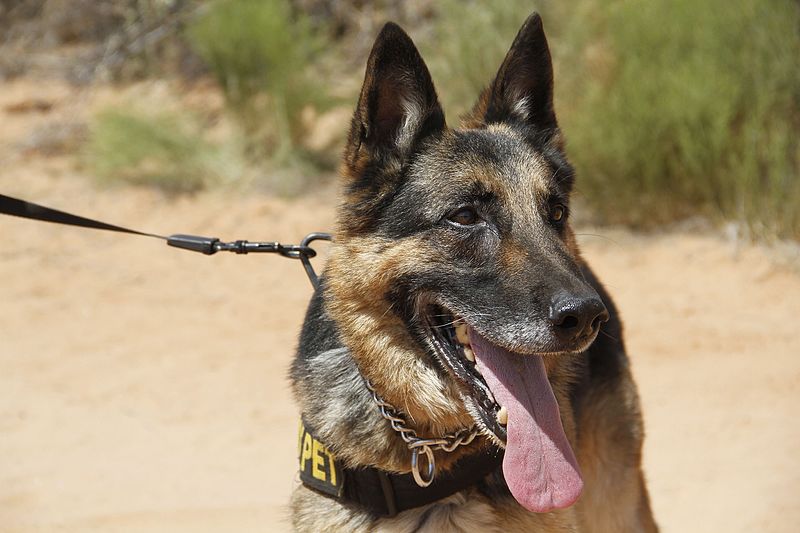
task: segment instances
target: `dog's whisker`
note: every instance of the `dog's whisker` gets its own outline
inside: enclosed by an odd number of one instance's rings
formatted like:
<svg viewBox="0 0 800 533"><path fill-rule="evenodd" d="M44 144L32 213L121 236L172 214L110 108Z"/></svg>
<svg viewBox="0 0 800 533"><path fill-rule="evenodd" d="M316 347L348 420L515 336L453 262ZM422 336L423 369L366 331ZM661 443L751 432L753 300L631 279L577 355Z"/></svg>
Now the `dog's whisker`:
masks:
<svg viewBox="0 0 800 533"><path fill-rule="evenodd" d="M616 342L619 342L619 339L606 332L601 329L600 329L599 333L600 333L611 339Z"/></svg>
<svg viewBox="0 0 800 533"><path fill-rule="evenodd" d="M467 322L463 319L456 319L449 322L441 324L437 324L433 325L433 327L438 328L444 328L460 324L462 323L467 324Z"/></svg>
<svg viewBox="0 0 800 533"><path fill-rule="evenodd" d="M611 243L617 246L621 246L619 242L612 238L604 235L599 234L587 233L575 233L576 236L583 236L594 237L602 239Z"/></svg>
<svg viewBox="0 0 800 533"><path fill-rule="evenodd" d="M412 423L416 424L416 421L411 413L408 402L406 397L405 404L405 413L411 421Z"/></svg>
<svg viewBox="0 0 800 533"><path fill-rule="evenodd" d="M383 318L394 308L395 302L392 302L386 310L382 315L382 319Z"/></svg>

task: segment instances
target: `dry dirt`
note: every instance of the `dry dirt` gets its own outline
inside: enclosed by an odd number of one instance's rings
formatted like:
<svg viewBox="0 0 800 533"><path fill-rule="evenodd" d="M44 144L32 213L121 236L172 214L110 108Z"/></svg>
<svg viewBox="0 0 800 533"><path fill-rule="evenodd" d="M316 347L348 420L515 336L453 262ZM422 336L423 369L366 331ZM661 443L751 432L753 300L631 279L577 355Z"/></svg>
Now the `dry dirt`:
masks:
<svg viewBox="0 0 800 533"><path fill-rule="evenodd" d="M298 416L285 379L310 289L299 263L271 256L202 256L172 249L155 240L62 227L0 216L0 532L263 532L287 530L286 501L296 481L294 454ZM581 235L585 255L613 293L625 321L628 346L642 399L647 433L645 467L657 519L665 532L794 532L800 522L800 425L797 420L800 394L800 343L796 321L800 307L800 276L761 247L736 247L717 236L684 232L647 236L594 228ZM309 231L331 229L335 199L332 193L294 202L219 192L171 201L154 192L128 188L98 190L62 159L20 154L14 143L21 126L0 104L0 192L157 233L192 232L235 238L295 241ZM48 119L34 109L25 129Z"/></svg>

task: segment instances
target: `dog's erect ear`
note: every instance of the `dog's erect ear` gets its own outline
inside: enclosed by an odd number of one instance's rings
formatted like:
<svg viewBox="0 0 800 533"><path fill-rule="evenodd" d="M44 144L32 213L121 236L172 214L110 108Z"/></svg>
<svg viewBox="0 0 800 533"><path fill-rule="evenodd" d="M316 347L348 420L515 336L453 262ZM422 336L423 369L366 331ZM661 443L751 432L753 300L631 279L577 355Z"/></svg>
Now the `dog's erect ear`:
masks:
<svg viewBox="0 0 800 533"><path fill-rule="evenodd" d="M538 13L533 13L525 22L518 33L493 82L483 92L477 103L472 110L463 120L466 127L480 127L494 123L519 123L535 127L541 134L558 129L553 106L553 71L551 58L541 19Z"/></svg>
<svg viewBox="0 0 800 533"><path fill-rule="evenodd" d="M365 78L353 119L345 153L345 162L354 170L366 161L386 161L407 156L417 142L428 135L442 131L445 126L444 114L438 100L429 71L411 39L399 26L393 23L387 23L378 36L369 57Z"/></svg>

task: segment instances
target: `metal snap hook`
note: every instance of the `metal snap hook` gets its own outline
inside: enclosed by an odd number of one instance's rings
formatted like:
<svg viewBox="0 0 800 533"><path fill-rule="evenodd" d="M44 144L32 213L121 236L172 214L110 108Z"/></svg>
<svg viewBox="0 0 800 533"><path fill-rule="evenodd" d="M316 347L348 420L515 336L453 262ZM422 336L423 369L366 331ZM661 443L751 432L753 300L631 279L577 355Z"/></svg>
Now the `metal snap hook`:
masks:
<svg viewBox="0 0 800 533"><path fill-rule="evenodd" d="M412 449L411 459L412 475L417 485L424 488L429 486L434 481L436 467L435 464L434 454L431 448L427 445L423 445ZM427 473L425 477L421 475L419 467L419 451L421 447L424 452L427 460Z"/></svg>

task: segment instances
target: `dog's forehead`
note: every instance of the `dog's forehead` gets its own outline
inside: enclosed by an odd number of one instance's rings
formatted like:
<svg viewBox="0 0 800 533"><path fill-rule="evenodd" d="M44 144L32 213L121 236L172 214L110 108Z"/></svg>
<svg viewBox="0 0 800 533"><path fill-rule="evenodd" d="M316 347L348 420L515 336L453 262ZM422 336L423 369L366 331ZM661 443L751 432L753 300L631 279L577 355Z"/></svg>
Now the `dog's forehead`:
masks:
<svg viewBox="0 0 800 533"><path fill-rule="evenodd" d="M442 141L433 145L421 155L414 166L412 173L421 176L420 182L430 187L432 193L440 192L443 185L450 191L473 188L478 184L484 190L500 197L523 197L533 200L550 192L552 181L552 169L544 154L537 150L519 133L506 125L492 125L484 129L452 130Z"/></svg>

